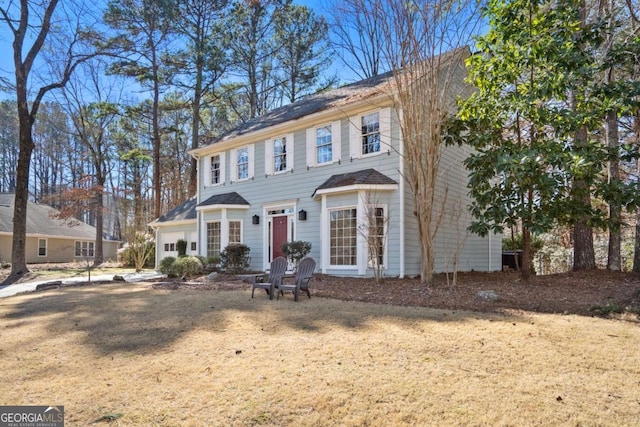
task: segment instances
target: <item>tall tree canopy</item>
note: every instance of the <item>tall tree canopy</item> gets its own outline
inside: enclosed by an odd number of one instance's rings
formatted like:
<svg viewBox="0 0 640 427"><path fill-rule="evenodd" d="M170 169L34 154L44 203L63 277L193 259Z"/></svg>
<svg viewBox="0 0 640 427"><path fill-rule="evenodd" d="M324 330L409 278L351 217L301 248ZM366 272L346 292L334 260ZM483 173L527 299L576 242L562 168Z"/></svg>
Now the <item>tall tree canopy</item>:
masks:
<svg viewBox="0 0 640 427"><path fill-rule="evenodd" d="M166 87L175 71L172 44L175 31L173 23L176 18L176 4L169 0L110 0L103 19L118 33L107 41L107 46L118 59L111 66L112 72L134 78L150 90L152 101L151 134L153 153L154 216L159 217L162 211L160 158L161 132L160 125L161 117L160 103L162 90Z"/></svg>
<svg viewBox="0 0 640 427"><path fill-rule="evenodd" d="M559 224L575 225L587 218L589 226L609 227L606 208L590 203L589 195L594 194L606 200L629 198L630 192L623 186L608 186L602 178L606 163L611 157L626 158L635 155L618 146L609 151L598 136L606 115L623 92L633 93L634 85L608 85L598 80L599 72L618 55L610 55L604 59L598 57L606 27L597 22L586 23L581 13L581 1L514 0L507 3L497 0L490 0L486 12L490 25L489 33L477 40L481 53L468 59L469 80L478 89L469 99L462 102L455 134L477 151L465 162L471 173L470 192L476 198L470 209L476 218L472 230L482 235L521 223L523 231L523 277L530 275L530 249L531 233L542 233Z"/></svg>

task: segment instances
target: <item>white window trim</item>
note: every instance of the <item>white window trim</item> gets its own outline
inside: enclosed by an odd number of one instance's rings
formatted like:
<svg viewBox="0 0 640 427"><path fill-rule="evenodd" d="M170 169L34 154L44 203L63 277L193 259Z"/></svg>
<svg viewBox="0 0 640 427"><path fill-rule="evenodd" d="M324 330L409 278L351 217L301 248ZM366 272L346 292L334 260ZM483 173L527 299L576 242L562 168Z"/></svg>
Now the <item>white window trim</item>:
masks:
<svg viewBox="0 0 640 427"><path fill-rule="evenodd" d="M225 151L220 153L214 153L207 156L204 163L205 165L205 187L214 187L224 185L225 181L226 172L225 165L226 155ZM212 177L211 170L212 164L211 159L215 156L219 156L220 160L220 182L215 184L211 182Z"/></svg>
<svg viewBox="0 0 640 427"><path fill-rule="evenodd" d="M37 252L37 256L43 258L48 256L48 239L44 238L38 238ZM44 255L40 255L40 242L43 241L45 242L44 248L45 250L45 254Z"/></svg>
<svg viewBox="0 0 640 427"><path fill-rule="evenodd" d="M233 222L239 222L240 224L240 240L239 244L243 244L244 242L244 221L241 219L228 219L227 222L227 245L230 244L230 223Z"/></svg>
<svg viewBox="0 0 640 427"><path fill-rule="evenodd" d="M189 233L188 239L185 239L188 241L187 252L188 254L192 255L196 255L198 250L197 233L198 232L194 231ZM194 245L195 243L196 248L192 250L192 245Z"/></svg>
<svg viewBox="0 0 640 427"><path fill-rule="evenodd" d="M87 253L86 257L89 258L94 258L95 256L95 242L91 241L81 240L76 240L78 241L74 241L74 257L80 257L84 258L86 256L82 254L83 249L82 247L83 243L86 243L87 247ZM76 243L80 243L80 254L77 254L75 250L76 246ZM93 245L93 255L89 255L89 249L90 245Z"/></svg>
<svg viewBox="0 0 640 427"><path fill-rule="evenodd" d="M326 240L328 260L327 260L328 268L335 270L360 270L360 259L362 251L360 232L358 229L359 217L359 210L357 205L350 205L348 206L340 206L327 208L327 227L328 237ZM353 210L351 209L356 209L356 264L352 265L343 265L341 264L335 265L331 263L331 239L330 235L331 229L331 212L336 211Z"/></svg>
<svg viewBox="0 0 640 427"><path fill-rule="evenodd" d="M384 241L382 269L387 269L388 262L388 258L389 222L389 212L387 204L373 203L369 204L365 204L365 213L363 221L369 229L370 225L369 222L370 218L368 212L369 209L373 209L382 208L384 217L383 221L384 221L383 237ZM367 248L367 269L373 269L373 264L371 261L371 255L369 252L369 247L368 242L365 241Z"/></svg>
<svg viewBox="0 0 640 427"><path fill-rule="evenodd" d="M222 222L219 218L215 220L208 220L204 221L204 241L203 256L208 257L209 255L208 226L210 224L216 223L220 224L220 244L219 253L221 253L224 248L223 243L223 231Z"/></svg>
<svg viewBox="0 0 640 427"><path fill-rule="evenodd" d="M230 168L231 172L230 177L230 182L240 182L249 180L254 178L254 144L251 144L240 147L231 150L230 161ZM247 178L238 179L238 151L243 149L247 149L248 153L248 174Z"/></svg>
<svg viewBox="0 0 640 427"><path fill-rule="evenodd" d="M335 121L328 123L324 123L306 130L306 147L307 167L319 167L341 162L341 121ZM327 126L331 126L332 148L332 157L331 161L319 163L317 157L317 129L322 128Z"/></svg>
<svg viewBox="0 0 640 427"><path fill-rule="evenodd" d="M294 133L289 133L287 134L278 136L265 141L265 176L282 174L293 171L294 167ZM286 148L286 169L282 171L274 171L274 155L275 151L274 148L275 140L281 139L285 138Z"/></svg>
<svg viewBox="0 0 640 427"><path fill-rule="evenodd" d="M351 160L376 156L389 153L391 149L391 108L381 108L383 109L369 111L350 118L349 135L349 142L350 156ZM361 128L362 118L367 115L372 114L377 112L379 115L380 150L377 152L362 154L362 133Z"/></svg>

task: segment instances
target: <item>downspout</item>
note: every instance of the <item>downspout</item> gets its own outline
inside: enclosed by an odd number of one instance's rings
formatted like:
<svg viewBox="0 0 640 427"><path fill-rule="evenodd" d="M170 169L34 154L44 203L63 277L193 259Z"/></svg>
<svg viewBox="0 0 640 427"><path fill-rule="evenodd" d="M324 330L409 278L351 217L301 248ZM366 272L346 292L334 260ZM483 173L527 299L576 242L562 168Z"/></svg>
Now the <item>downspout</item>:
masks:
<svg viewBox="0 0 640 427"><path fill-rule="evenodd" d="M155 254L155 264L154 269L157 270L159 265L159 253L160 251L158 249L158 229L159 228L151 226L154 231L154 235L156 247Z"/></svg>
<svg viewBox="0 0 640 427"><path fill-rule="evenodd" d="M400 213L399 217L400 221L399 227L400 231L400 243L399 253L400 259L399 278L405 278L405 190L404 167L404 143L400 126L398 126L399 138L399 193L399 205ZM402 111L398 111L399 122L402 119Z"/></svg>
<svg viewBox="0 0 640 427"><path fill-rule="evenodd" d="M202 246L203 240L201 236L202 230L201 223L201 219L202 215L200 211L196 209L196 241L197 249L196 253L201 256L206 257L206 252L202 253L203 244ZM196 186L197 184L196 193L196 206L199 205L200 201L200 156L193 154L192 155L196 160Z"/></svg>
<svg viewBox="0 0 640 427"><path fill-rule="evenodd" d="M489 232L488 235L488 246L489 244L488 259L489 263L487 272L488 271L489 272L493 271L492 268L492 249L491 232Z"/></svg>
<svg viewBox="0 0 640 427"><path fill-rule="evenodd" d="M321 258L322 273L327 275L327 271L330 264L329 265L330 248L329 250L330 238L326 238L329 236L328 224L329 222L327 208L327 203L326 194L321 195L321 215L320 236Z"/></svg>

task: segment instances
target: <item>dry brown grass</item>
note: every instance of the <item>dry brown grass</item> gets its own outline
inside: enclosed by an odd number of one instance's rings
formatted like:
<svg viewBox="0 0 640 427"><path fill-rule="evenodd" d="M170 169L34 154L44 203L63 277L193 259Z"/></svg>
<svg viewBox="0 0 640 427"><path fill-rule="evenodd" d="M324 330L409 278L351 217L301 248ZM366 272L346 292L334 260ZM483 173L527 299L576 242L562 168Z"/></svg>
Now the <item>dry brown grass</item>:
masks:
<svg viewBox="0 0 640 427"><path fill-rule="evenodd" d="M115 419L111 425L339 426L394 425L637 425L640 406L640 329L636 323L571 315L538 314L523 312L504 315L349 302L323 298L271 301L261 292L253 301L247 288L229 291L152 290L148 284L103 284L0 299L0 361L0 404L43 405L64 405L67 426L88 425L99 420Z"/></svg>

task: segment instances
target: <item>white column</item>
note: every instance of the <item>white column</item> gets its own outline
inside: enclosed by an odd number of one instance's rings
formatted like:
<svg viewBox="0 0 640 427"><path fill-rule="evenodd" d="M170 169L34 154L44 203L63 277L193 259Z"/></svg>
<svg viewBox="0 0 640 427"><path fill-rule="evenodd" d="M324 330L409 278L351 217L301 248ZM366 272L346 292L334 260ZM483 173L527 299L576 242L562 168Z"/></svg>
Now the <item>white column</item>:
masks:
<svg viewBox="0 0 640 427"><path fill-rule="evenodd" d="M329 217L329 213L327 209L327 204L326 195L323 194L321 200L320 229L321 265L322 273L326 275L330 262L330 236Z"/></svg>
<svg viewBox="0 0 640 427"><path fill-rule="evenodd" d="M365 199L366 201L366 193L363 189L358 192L357 217L357 248L358 252L357 257L358 266L357 264L358 271L358 275L365 275L368 262L368 250L366 238L364 234L368 225Z"/></svg>

